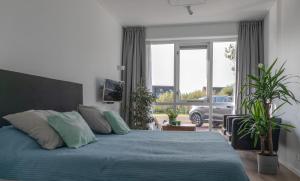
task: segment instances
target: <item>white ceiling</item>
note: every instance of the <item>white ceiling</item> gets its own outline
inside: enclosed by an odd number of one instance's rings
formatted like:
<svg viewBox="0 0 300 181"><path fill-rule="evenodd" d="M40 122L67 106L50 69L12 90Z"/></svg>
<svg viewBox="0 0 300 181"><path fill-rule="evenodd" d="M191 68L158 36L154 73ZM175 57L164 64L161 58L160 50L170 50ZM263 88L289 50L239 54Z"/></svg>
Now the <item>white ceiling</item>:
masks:
<svg viewBox="0 0 300 181"><path fill-rule="evenodd" d="M168 0L99 0L103 7L107 9L113 16L115 16L122 25L142 25L146 26L176 24L191 24L213 22L221 22L230 21L230 22L243 20L258 19L264 17L270 7L271 7L275 0L207 0L205 4L196 5L192 6L193 15L189 15L184 6L171 6L168 2Z"/></svg>

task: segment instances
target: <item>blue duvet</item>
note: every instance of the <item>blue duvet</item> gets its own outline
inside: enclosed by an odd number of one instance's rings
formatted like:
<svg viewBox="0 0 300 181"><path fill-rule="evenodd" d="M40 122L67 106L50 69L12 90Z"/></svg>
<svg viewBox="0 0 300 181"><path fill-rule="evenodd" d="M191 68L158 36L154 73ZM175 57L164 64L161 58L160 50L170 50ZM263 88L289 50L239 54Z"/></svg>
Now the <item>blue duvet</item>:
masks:
<svg viewBox="0 0 300 181"><path fill-rule="evenodd" d="M240 159L236 153L220 134L207 132L163 132L141 131L133 131L126 135L97 135L97 142L85 146L77 149L62 148L50 151L41 149L32 139L10 126L0 129L0 178L5 179L32 181L45 181L49 180L76 181L95 180L120 181L124 180L133 181L153 181L157 180L170 181L180 180L215 181L248 181Z"/></svg>

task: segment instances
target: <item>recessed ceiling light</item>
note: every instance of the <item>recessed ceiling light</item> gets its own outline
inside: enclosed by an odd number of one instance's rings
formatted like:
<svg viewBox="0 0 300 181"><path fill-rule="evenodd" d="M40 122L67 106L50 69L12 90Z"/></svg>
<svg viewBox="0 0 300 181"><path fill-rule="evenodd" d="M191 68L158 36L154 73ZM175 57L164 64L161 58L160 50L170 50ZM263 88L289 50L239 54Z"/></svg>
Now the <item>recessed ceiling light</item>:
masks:
<svg viewBox="0 0 300 181"><path fill-rule="evenodd" d="M168 0L169 4L173 6L185 6L198 5L206 3L207 0Z"/></svg>

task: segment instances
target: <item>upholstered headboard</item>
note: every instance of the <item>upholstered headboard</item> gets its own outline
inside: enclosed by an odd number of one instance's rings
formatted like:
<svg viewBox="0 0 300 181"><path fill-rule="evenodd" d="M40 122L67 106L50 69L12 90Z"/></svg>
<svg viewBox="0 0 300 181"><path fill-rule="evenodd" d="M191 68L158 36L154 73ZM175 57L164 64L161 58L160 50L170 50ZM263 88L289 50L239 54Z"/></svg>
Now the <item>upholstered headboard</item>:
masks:
<svg viewBox="0 0 300 181"><path fill-rule="evenodd" d="M83 102L83 92L81 84L46 78L37 76L20 73L4 70L0 70L0 126L6 124L2 117L8 114L15 113L32 109L53 110L64 112L64 111L68 111L77 110L77 106Z"/></svg>

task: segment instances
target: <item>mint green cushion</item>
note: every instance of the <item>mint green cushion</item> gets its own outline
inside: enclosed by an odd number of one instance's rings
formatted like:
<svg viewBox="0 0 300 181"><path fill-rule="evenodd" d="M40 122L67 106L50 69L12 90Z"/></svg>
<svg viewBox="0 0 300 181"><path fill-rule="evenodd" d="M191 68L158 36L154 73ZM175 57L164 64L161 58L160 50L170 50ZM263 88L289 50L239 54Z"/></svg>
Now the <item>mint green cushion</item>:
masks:
<svg viewBox="0 0 300 181"><path fill-rule="evenodd" d="M55 115L47 116L49 125L55 129L62 138L68 147L74 148L78 148L82 146L92 142L96 140L95 136L87 124L78 112L72 111L74 112L59 113Z"/></svg>
<svg viewBox="0 0 300 181"><path fill-rule="evenodd" d="M115 134L127 134L130 130L130 128L128 126L119 114L115 112L111 111L106 111L103 113L106 119L110 125L112 129Z"/></svg>

